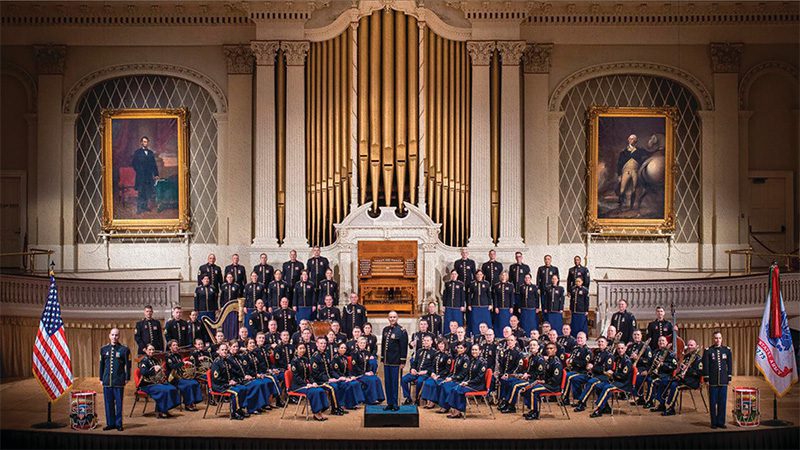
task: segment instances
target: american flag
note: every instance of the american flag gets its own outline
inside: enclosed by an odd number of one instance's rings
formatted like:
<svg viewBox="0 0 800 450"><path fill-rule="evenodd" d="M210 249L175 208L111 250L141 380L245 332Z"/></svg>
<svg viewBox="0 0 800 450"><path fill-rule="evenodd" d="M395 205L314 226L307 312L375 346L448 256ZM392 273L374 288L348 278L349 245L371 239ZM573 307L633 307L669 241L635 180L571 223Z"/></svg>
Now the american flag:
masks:
<svg viewBox="0 0 800 450"><path fill-rule="evenodd" d="M59 303L57 290L54 277L51 272L50 279L50 285L46 304L42 315L33 349L33 373L53 402L60 397L72 386L73 376L71 369L71 363L70 352L68 347Z"/></svg>

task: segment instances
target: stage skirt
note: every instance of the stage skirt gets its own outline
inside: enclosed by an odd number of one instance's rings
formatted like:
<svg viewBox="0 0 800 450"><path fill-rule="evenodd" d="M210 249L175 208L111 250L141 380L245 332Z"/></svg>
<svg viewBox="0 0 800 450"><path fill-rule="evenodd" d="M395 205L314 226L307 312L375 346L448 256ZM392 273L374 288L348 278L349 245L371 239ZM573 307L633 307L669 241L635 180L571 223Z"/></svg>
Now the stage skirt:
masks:
<svg viewBox="0 0 800 450"><path fill-rule="evenodd" d="M202 395L199 382L195 380L178 379L176 385L183 399L183 404L188 406L202 402Z"/></svg>
<svg viewBox="0 0 800 450"><path fill-rule="evenodd" d="M498 330L496 332L497 335L502 335L502 330L510 324L510 318L512 314L510 309L504 308L499 309L499 313L495 315L495 323L494 330Z"/></svg>
<svg viewBox="0 0 800 450"><path fill-rule="evenodd" d="M491 316L490 307L478 306L473 306L469 315L470 321L470 329L469 331L472 336L480 336L480 331L479 327L480 323L485 323L489 328L493 328L492 318Z"/></svg>
<svg viewBox="0 0 800 450"><path fill-rule="evenodd" d="M329 408L329 404L328 395L325 389L318 387L303 387L292 392L302 393L306 395L311 411L316 414Z"/></svg>
<svg viewBox="0 0 800 450"><path fill-rule="evenodd" d="M446 401L450 406L450 407L462 412L462 413L466 411L466 398L465 394L468 392L474 391L476 390L467 386L456 385L449 393Z"/></svg>
<svg viewBox="0 0 800 450"><path fill-rule="evenodd" d="M571 320L571 334L573 337L577 337L578 332L583 331L588 337L588 315L584 313L572 313Z"/></svg>
<svg viewBox="0 0 800 450"><path fill-rule="evenodd" d="M557 331L558 335L561 335L561 331L563 326L563 316L561 310L556 312L549 312L544 314L544 320L548 321L551 325L551 329Z"/></svg>
<svg viewBox="0 0 800 450"><path fill-rule="evenodd" d="M357 378L358 382L361 384L365 400L369 404L376 404L384 401L385 397L381 379L375 375L363 375Z"/></svg>
<svg viewBox="0 0 800 450"><path fill-rule="evenodd" d="M443 326L445 330L449 330L449 325L451 321L456 321L460 327L464 325L464 315L460 308L452 308L446 307L444 315L444 324Z"/></svg>
<svg viewBox="0 0 800 450"><path fill-rule="evenodd" d="M433 402L438 404L439 398L439 392L443 383L444 383L442 378L435 380L432 378L428 378L423 384L421 395L421 398L424 400Z"/></svg>
<svg viewBox="0 0 800 450"><path fill-rule="evenodd" d="M245 385L247 389L243 401L240 397L242 403L241 407L246 408L249 413L256 411L269 405L269 398L271 394L271 390L266 380L262 379L253 379Z"/></svg>
<svg viewBox="0 0 800 450"><path fill-rule="evenodd" d="M439 406L445 409L449 409L453 406L447 401L451 399L451 392L459 386L459 383L454 381L444 382L441 386L440 385L438 402Z"/></svg>
<svg viewBox="0 0 800 450"><path fill-rule="evenodd" d="M170 384L155 384L142 387L140 389L148 394L152 398L155 403L155 408L157 412L166 413L171 409L180 405L181 401L180 391L174 386Z"/></svg>
<svg viewBox="0 0 800 450"><path fill-rule="evenodd" d="M340 382L344 385L344 397L341 402L344 407L348 409L354 409L359 404L365 403L365 397L361 383L356 380Z"/></svg>
<svg viewBox="0 0 800 450"><path fill-rule="evenodd" d="M303 319L311 321L312 319L312 307L297 307L296 319L298 325Z"/></svg>
<svg viewBox="0 0 800 450"><path fill-rule="evenodd" d="M531 330L538 329L538 319L536 311L534 308L521 308L520 313L520 325L522 329L526 332L526 335L530 335Z"/></svg>

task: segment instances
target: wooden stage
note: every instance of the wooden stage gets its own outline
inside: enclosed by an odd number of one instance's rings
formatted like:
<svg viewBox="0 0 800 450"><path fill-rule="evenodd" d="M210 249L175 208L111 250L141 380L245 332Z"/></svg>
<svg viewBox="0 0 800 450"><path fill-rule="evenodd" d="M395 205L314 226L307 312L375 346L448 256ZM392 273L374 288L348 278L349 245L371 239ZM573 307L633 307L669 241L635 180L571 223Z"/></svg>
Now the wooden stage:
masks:
<svg viewBox="0 0 800 450"><path fill-rule="evenodd" d="M432 410L420 409L420 429L368 429L363 427L363 407L343 417L329 416L329 420L322 423L293 418L290 413L295 406L291 404L286 419L280 421L280 409L239 421L231 421L225 415L213 416L211 409L207 419L202 419L203 411L195 412L173 410L174 418L163 420L155 419L152 401L148 405L148 414L142 417L142 402L138 403L132 418L127 418L133 403L132 385L126 390L124 432L100 430L105 423L101 387L97 379L77 379L74 389L98 391L96 409L101 418L95 430L79 432L66 428L51 431L33 430L29 426L46 418L46 399L36 381L31 379L0 383L0 427L3 431L3 448L27 445L19 439L28 439L36 433L67 433L55 441L37 441L41 444L59 442L73 446L92 438L104 439L128 437L120 441L133 442L130 438L143 442L150 438L203 437L207 440L206 448L217 448L209 443L215 439L221 442L269 438L269 442L300 439L346 441L350 444L339 447L368 446L368 441L390 440L401 441L423 440L429 443L462 442L461 448L479 448L465 443L469 441L490 443L499 440L534 440L541 443L568 439L571 448L604 446L618 439L649 442L648 448L681 448L680 442L695 442L700 437L730 448L749 442L748 448L759 447L760 434L775 432L769 427L743 428L736 426L732 416L733 394L728 397L728 430L710 430L708 417L697 392L695 397L699 411L694 410L691 399L685 394L682 414L666 417L638 408L632 414L625 405L619 414L590 419L588 411L570 414L570 421L563 417L554 404L551 413L544 404L540 421L524 421L520 414L508 415L496 414L497 419L493 421L484 406L478 412L471 406L467 420L448 419ZM761 392L762 421L772 417L772 394L761 377L735 377L733 386L757 386ZM796 386L790 395L780 401L779 418L792 421L796 427L800 418L800 395ZM68 394L53 404L53 420L66 424L68 420ZM797 428L792 430L797 443ZM128 448L116 444L114 448ZM148 448L159 448L155 443Z"/></svg>

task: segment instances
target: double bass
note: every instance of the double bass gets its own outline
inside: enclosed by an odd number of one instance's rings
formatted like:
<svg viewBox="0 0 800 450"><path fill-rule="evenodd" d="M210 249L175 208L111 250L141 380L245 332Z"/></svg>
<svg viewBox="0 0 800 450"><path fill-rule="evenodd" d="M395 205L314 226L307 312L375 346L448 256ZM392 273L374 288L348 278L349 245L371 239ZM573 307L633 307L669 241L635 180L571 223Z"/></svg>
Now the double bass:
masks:
<svg viewBox="0 0 800 450"><path fill-rule="evenodd" d="M667 339L668 343L672 345L672 352L675 354L678 361L682 361L682 358L685 347L685 343L683 339L679 336L677 331L676 310L675 305L673 300L670 305L670 309L673 328L672 332L672 336L668 336Z"/></svg>

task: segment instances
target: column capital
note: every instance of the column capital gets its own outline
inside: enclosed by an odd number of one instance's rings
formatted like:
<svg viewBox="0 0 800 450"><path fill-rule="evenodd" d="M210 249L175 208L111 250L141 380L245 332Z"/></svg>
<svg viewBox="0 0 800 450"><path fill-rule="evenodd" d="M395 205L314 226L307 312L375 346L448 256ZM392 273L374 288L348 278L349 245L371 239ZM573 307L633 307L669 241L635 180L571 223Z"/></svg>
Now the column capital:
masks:
<svg viewBox="0 0 800 450"><path fill-rule="evenodd" d="M545 74L549 73L551 65L551 56L553 47L553 43L527 43L522 55L522 61L524 73L541 74Z"/></svg>
<svg viewBox="0 0 800 450"><path fill-rule="evenodd" d="M495 41L467 41L466 46L472 61L472 66L488 66L490 63L492 54L496 48L496 44Z"/></svg>
<svg viewBox="0 0 800 450"><path fill-rule="evenodd" d="M280 46L278 41L251 41L250 46L255 58L256 64L260 66L273 66L275 63L275 55Z"/></svg>
<svg viewBox="0 0 800 450"><path fill-rule="evenodd" d="M741 56L745 45L741 43L710 43L710 53L712 72L717 73L738 73L740 68Z"/></svg>
<svg viewBox="0 0 800 450"><path fill-rule="evenodd" d="M519 65L522 56L525 49L526 43L525 41L497 41L496 47L500 54L501 58L501 62L503 66Z"/></svg>
<svg viewBox="0 0 800 450"><path fill-rule="evenodd" d="M38 75L49 74L63 75L67 53L67 47L64 45L36 45L34 48L34 54L36 65Z"/></svg>
<svg viewBox="0 0 800 450"><path fill-rule="evenodd" d="M305 65L306 56L310 48L310 43L307 41L281 41L280 46L284 53L285 54L287 66L301 66Z"/></svg>
<svg viewBox="0 0 800 450"><path fill-rule="evenodd" d="M229 74L252 74L255 57L251 44L237 44L235 45L223 45L223 52L226 58L227 72Z"/></svg>

